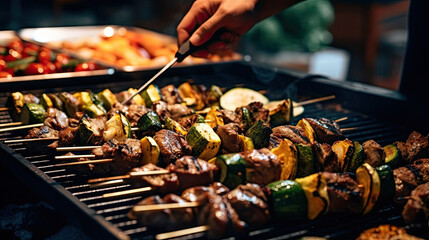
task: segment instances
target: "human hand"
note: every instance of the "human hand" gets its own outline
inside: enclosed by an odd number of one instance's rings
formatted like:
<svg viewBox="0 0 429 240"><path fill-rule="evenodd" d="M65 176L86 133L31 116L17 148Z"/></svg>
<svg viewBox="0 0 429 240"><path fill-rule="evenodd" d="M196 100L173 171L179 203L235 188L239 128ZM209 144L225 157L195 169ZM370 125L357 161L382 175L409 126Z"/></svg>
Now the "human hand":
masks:
<svg viewBox="0 0 429 240"><path fill-rule="evenodd" d="M259 21L278 12L292 3L292 0L285 0L281 1L277 0L196 0L177 28L178 40L179 46L189 38L191 43L195 46L199 46L207 41L212 37L214 33L220 29L225 32L221 33L218 39L214 39L214 43L209 46L207 50L202 50L192 55L205 58L210 53L214 53L231 49L233 44L237 42L241 36L251 28Z"/></svg>

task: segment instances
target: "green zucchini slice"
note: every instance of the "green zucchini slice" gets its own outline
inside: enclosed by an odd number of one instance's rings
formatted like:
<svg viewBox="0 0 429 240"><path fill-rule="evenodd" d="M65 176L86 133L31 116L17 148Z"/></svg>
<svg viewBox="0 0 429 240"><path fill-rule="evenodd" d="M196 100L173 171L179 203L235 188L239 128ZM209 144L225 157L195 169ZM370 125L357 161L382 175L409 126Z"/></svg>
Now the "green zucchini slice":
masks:
<svg viewBox="0 0 429 240"><path fill-rule="evenodd" d="M270 123L273 127L287 124L292 120L293 116L293 105L291 100L290 99L286 99L280 104L275 108L269 111L270 119Z"/></svg>
<svg viewBox="0 0 429 240"><path fill-rule="evenodd" d="M298 168L297 172L296 177L305 177L315 172L315 157L312 149L310 145L300 144L295 144L296 148L298 152Z"/></svg>
<svg viewBox="0 0 429 240"><path fill-rule="evenodd" d="M162 129L162 125L160 120L158 116L155 112L149 111L141 117L140 118L137 123L137 126L139 130L139 135L142 136L148 135L152 136L157 132Z"/></svg>
<svg viewBox="0 0 429 240"><path fill-rule="evenodd" d="M271 128L264 124L263 120L258 120L252 127L248 129L245 135L251 138L256 149L264 148L269 146L270 136L272 132Z"/></svg>
<svg viewBox="0 0 429 240"><path fill-rule="evenodd" d="M362 206L362 213L365 214L369 213L372 210L379 198L381 189L381 185L379 176L376 170L372 166L367 163L362 164L356 171L356 177L357 183L363 187Z"/></svg>
<svg viewBox="0 0 429 240"><path fill-rule="evenodd" d="M359 166L360 166L364 163L365 157L364 149L362 145L359 142L355 141L353 142L354 148L353 154L348 168L349 173L350 172L355 172Z"/></svg>
<svg viewBox="0 0 429 240"><path fill-rule="evenodd" d="M208 161L218 166L220 170L220 174L219 181L226 186L231 189L235 188L237 186L246 182L246 165L245 161L239 154L235 153L221 155Z"/></svg>
<svg viewBox="0 0 429 240"><path fill-rule="evenodd" d="M149 85L149 86L146 90L141 93L141 95L144 101L146 107L151 107L153 104L154 103L161 100L161 94L159 88L155 85Z"/></svg>
<svg viewBox="0 0 429 240"><path fill-rule="evenodd" d="M151 163L156 165L158 164L158 160L160 155L160 151L159 147L156 142L152 137L148 136L147 136L143 138L142 137L141 141L143 156L143 161L142 165L143 165Z"/></svg>
<svg viewBox="0 0 429 240"><path fill-rule="evenodd" d="M396 168L400 166L402 161L402 156L397 146L393 144L389 144L391 145L388 145L383 148L386 156L385 161L385 163L392 167L392 168Z"/></svg>
<svg viewBox="0 0 429 240"><path fill-rule="evenodd" d="M217 134L213 130L210 126L204 123L195 123L191 127L186 135L186 139L189 144L192 148L192 154L197 157L206 160L213 158L218 152L220 148L221 144L221 140Z"/></svg>
<svg viewBox="0 0 429 240"><path fill-rule="evenodd" d="M22 109L20 117L21 117L21 121L24 125L31 124L39 123L43 123L46 117L46 112L44 108L41 104L31 103L25 103Z"/></svg>
<svg viewBox="0 0 429 240"><path fill-rule="evenodd" d="M165 128L172 131L182 135L185 136L186 136L187 132L185 128L182 126L176 121L169 117L168 116L165 120Z"/></svg>
<svg viewBox="0 0 429 240"><path fill-rule="evenodd" d="M97 94L98 98L101 102L102 106L108 111L109 110L112 108L113 104L117 102L116 96L108 89L106 89L101 92Z"/></svg>
<svg viewBox="0 0 429 240"><path fill-rule="evenodd" d="M271 192L269 199L270 204L271 208L271 212L277 220L302 220L307 218L307 199L303 189L299 183L295 181L286 180L279 181L273 182L267 185Z"/></svg>
<svg viewBox="0 0 429 240"><path fill-rule="evenodd" d="M390 165L382 165L380 166L375 168L378 174L380 181L380 186L381 184L380 191L380 195L378 200L377 205L392 201L395 194L395 182L394 178L393 171Z"/></svg>

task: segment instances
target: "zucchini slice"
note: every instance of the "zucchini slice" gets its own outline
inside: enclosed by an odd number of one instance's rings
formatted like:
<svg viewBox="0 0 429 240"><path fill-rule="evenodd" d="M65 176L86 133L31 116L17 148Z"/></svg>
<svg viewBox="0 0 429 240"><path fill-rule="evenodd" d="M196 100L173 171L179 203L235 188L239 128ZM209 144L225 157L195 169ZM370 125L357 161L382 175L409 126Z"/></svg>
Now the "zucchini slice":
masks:
<svg viewBox="0 0 429 240"><path fill-rule="evenodd" d="M52 101L48 95L44 93L43 93L41 97L41 99L40 104L44 106L43 107L47 110L49 108L53 108L54 106L53 102Z"/></svg>
<svg viewBox="0 0 429 240"><path fill-rule="evenodd" d="M219 86L213 85L212 85L209 90L207 95L207 99L209 104L219 105L219 100L222 95L223 95L222 91Z"/></svg>
<svg viewBox="0 0 429 240"><path fill-rule="evenodd" d="M59 97L54 94L47 94L51 101L55 109L56 108L60 110L63 111L63 103Z"/></svg>
<svg viewBox="0 0 429 240"><path fill-rule="evenodd" d="M297 150L295 146L290 140L285 138L280 143L278 147L272 149L271 152L275 154L279 159L282 165L282 170L280 180L294 179L296 175L298 166L298 157Z"/></svg>
<svg viewBox="0 0 429 240"><path fill-rule="evenodd" d="M362 213L365 214L369 213L373 208L379 198L381 190L381 185L379 176L376 170L372 166L367 163L362 164L356 171L356 179L359 185L362 185L363 189L362 204Z"/></svg>
<svg viewBox="0 0 429 240"><path fill-rule="evenodd" d="M155 85L149 85L146 90L141 93L141 95L144 101L146 107L150 108L153 104L154 103L161 100L161 94L159 88Z"/></svg>
<svg viewBox="0 0 429 240"><path fill-rule="evenodd" d="M78 109L82 111L85 106L89 106L93 104L93 102L89 93L90 92L76 92L78 93L74 93L73 96L74 97L78 100Z"/></svg>
<svg viewBox="0 0 429 240"><path fill-rule="evenodd" d="M363 164L365 159L365 155L363 146L358 142L356 141L353 142L354 148L354 149L350 164L347 171L352 172L356 172L357 168Z"/></svg>
<svg viewBox="0 0 429 240"><path fill-rule="evenodd" d="M9 107L11 116L14 121L20 121L20 115L25 102L24 101L24 95L20 92L13 92L9 97L7 101L7 106Z"/></svg>
<svg viewBox="0 0 429 240"><path fill-rule="evenodd" d="M197 157L206 160L213 158L218 152L220 148L221 144L221 140L217 134L213 130L210 126L204 123L195 123L189 130L186 135L186 139L189 144L192 148L192 154Z"/></svg>
<svg viewBox="0 0 429 240"><path fill-rule="evenodd" d="M244 129L248 129L252 126L252 122L249 111L247 108L243 107L241 107L242 112L243 116L242 114L242 119L244 123Z"/></svg>
<svg viewBox="0 0 429 240"><path fill-rule="evenodd" d="M111 109L113 105L113 104L117 102L116 96L108 89L106 89L101 92L97 94L98 97L102 104L102 105L107 111Z"/></svg>
<svg viewBox="0 0 429 240"><path fill-rule="evenodd" d="M162 125L160 120L158 116L155 112L150 111L146 113L138 120L137 124L139 135L142 136L148 135L152 136L157 132L162 129Z"/></svg>
<svg viewBox="0 0 429 240"><path fill-rule="evenodd" d="M41 104L31 103L25 103L21 110L21 115L20 113L21 121L24 125L31 124L39 123L43 123L46 117L46 112L44 108Z"/></svg>
<svg viewBox="0 0 429 240"><path fill-rule="evenodd" d="M316 218L321 215L324 215L328 211L330 202L327 190L327 186L325 178L322 173L316 173L303 178L297 178L295 181L299 183L304 191L307 199L308 207L308 214L307 216L310 221Z"/></svg>
<svg viewBox="0 0 429 240"><path fill-rule="evenodd" d="M254 145L252 139L243 135L239 135L239 139L242 147L241 146L242 151L245 151L254 149Z"/></svg>
<svg viewBox="0 0 429 240"><path fill-rule="evenodd" d="M169 117L168 116L165 120L165 128L172 131L182 135L185 136L187 135L187 133L186 129L182 126L176 121Z"/></svg>
<svg viewBox="0 0 429 240"><path fill-rule="evenodd" d="M315 132L311 125L310 124L307 120L303 118L298 122L297 126L302 128L305 132L305 136L310 140L310 143L314 143L315 140L316 142L316 137Z"/></svg>
<svg viewBox="0 0 429 240"><path fill-rule="evenodd" d="M82 146L90 144L94 138L96 134L93 132L96 130L94 130L89 117L87 114L84 114L82 118L80 120L78 127L76 143L77 145Z"/></svg>
<svg viewBox="0 0 429 240"><path fill-rule="evenodd" d="M147 136L143 138L142 137L141 141L143 156L143 161L142 165L143 165L151 163L156 165L158 164L158 160L160 155L160 151L159 147L156 142L152 137L148 136Z"/></svg>
<svg viewBox="0 0 429 240"><path fill-rule="evenodd" d="M378 174L380 181L380 186L381 184L380 191L380 195L378 200L377 205L390 201L394 198L395 192L395 182L392 167L389 165L382 165L380 166L375 168Z"/></svg>
<svg viewBox="0 0 429 240"><path fill-rule="evenodd" d="M279 181L273 182L267 185L271 192L269 200L271 208L271 212L277 220L293 219L302 220L307 218L307 199L304 190L298 182L289 180L283 180Z"/></svg>
<svg viewBox="0 0 429 240"><path fill-rule="evenodd" d="M310 145L300 144L295 144L296 148L298 152L298 167L296 177L305 177L315 172L315 157L311 146Z"/></svg>
<svg viewBox="0 0 429 240"><path fill-rule="evenodd" d="M347 139L345 140L333 142L335 143L332 146L332 150L334 151L337 156L338 161L340 166L340 170L345 172L348 168L350 164L353 154L354 149L354 145L352 141L351 141Z"/></svg>
<svg viewBox="0 0 429 240"><path fill-rule="evenodd" d="M75 117L77 112L79 111L78 107L79 101L71 94L66 92L62 92L59 96L60 99L63 103L64 108L66 112L69 117Z"/></svg>
<svg viewBox="0 0 429 240"><path fill-rule="evenodd" d="M117 113L109 119L106 123L106 127L104 132L103 133L103 140L107 142L108 141L112 139L117 139L115 140L121 141L125 140L127 138L131 138L132 136L131 126L127 119L121 114Z"/></svg>
<svg viewBox="0 0 429 240"><path fill-rule="evenodd" d="M388 145L383 148L386 156L385 161L385 163L392 167L392 168L396 168L400 166L402 161L402 156L397 146L393 144L389 144L391 145Z"/></svg>
<svg viewBox="0 0 429 240"><path fill-rule="evenodd" d="M292 119L293 117L293 105L291 100L290 99L286 99L281 102L277 107L269 111L270 119L270 123L273 127L281 125L285 125L289 123Z"/></svg>
<svg viewBox="0 0 429 240"><path fill-rule="evenodd" d="M101 116L103 116L107 113L97 105L96 104L92 104L90 105L84 105L82 110L83 110L84 113L88 114L89 117L94 118Z"/></svg>
<svg viewBox="0 0 429 240"><path fill-rule="evenodd" d="M264 148L269 146L270 136L271 132L272 134L272 130L270 127L266 126L262 120L258 120L252 127L248 129L245 135L251 138L256 149Z"/></svg>
<svg viewBox="0 0 429 240"><path fill-rule="evenodd" d="M246 182L246 165L245 161L239 154L235 153L220 155L212 159L208 162L214 164L220 168L220 174L219 181L226 186L231 189L237 187L237 186Z"/></svg>
<svg viewBox="0 0 429 240"><path fill-rule="evenodd" d="M145 102L141 95L138 94L136 95L131 99L133 100L135 104L140 105L141 105L145 106ZM129 88L128 91L131 95L137 92L138 90L133 88Z"/></svg>
<svg viewBox="0 0 429 240"><path fill-rule="evenodd" d="M268 103L270 101L265 96L258 92L254 90L246 88L234 88L228 91L220 97L220 106L224 109L230 110L233 111L238 107L245 106L253 102L260 102L264 104Z"/></svg>
<svg viewBox="0 0 429 240"><path fill-rule="evenodd" d="M214 128L219 125L224 125L223 115L222 114L219 110L220 109L215 108L211 108L207 114L205 119L207 123L210 127Z"/></svg>

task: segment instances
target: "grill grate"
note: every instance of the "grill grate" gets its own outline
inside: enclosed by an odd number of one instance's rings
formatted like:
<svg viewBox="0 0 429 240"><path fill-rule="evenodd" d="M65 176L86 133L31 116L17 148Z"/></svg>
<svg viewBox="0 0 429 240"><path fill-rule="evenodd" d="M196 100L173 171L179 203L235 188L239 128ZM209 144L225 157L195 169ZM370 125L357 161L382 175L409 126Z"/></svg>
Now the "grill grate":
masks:
<svg viewBox="0 0 429 240"><path fill-rule="evenodd" d="M22 144L9 144L8 146L53 180L81 202L88 208L132 239L152 238L156 231L140 226L134 221L127 218L127 212L140 200L150 195L149 193L119 198L103 198L103 194L132 188L130 184L124 183L92 189L89 185L79 181L76 175L69 172L64 168L52 166L56 163L52 155L45 154L35 155ZM249 239L293 239L307 235L325 236L334 239L350 239L366 228L387 222L395 224L401 221L399 210L393 206L385 206L381 211L364 216L358 217L345 214L328 216L312 222L289 222L273 223L268 227L253 230L244 238ZM345 133L346 137L352 140L361 142L372 139L383 145L399 140L404 140L410 132L408 129L377 119L361 114L342 109L339 105L331 102L305 106L305 113L299 117L326 118L333 120L345 117L349 118L339 124L343 128L357 128ZM86 86L94 91L109 87L114 92L119 92L131 84L127 82L101 86ZM27 130L14 132L0 133L0 141L8 139L19 139L26 135ZM234 83L246 81L237 77L233 78L224 76L218 81L210 81L229 87ZM52 92L82 90L82 86L65 89L49 89L45 92ZM0 123L7 123L12 121L6 112L0 112ZM9 93L0 93L0 104L4 104ZM176 83L182 79L176 78L169 78L166 82ZM261 89L261 84L255 83L246 86ZM204 238L202 234L194 234L189 238ZM43 90L31 91L36 95L40 94ZM203 76L209 78L208 82L216 76ZM291 124L296 124L297 120Z"/></svg>

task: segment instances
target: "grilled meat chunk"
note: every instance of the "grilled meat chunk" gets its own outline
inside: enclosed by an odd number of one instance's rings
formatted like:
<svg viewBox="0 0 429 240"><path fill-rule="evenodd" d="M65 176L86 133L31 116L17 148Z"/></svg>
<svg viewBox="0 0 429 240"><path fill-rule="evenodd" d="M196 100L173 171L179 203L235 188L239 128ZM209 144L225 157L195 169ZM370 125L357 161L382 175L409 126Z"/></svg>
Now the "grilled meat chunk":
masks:
<svg viewBox="0 0 429 240"><path fill-rule="evenodd" d="M429 157L429 144L427 136L426 137L419 133L415 131L413 131L409 136L406 142L407 148L407 155L406 162L411 163L416 160L421 158L428 157Z"/></svg>
<svg viewBox="0 0 429 240"><path fill-rule="evenodd" d="M200 116L196 114L190 114L192 115L185 116L178 119L176 121L183 127L188 131L190 131L189 130L193 124L195 124Z"/></svg>
<svg viewBox="0 0 429 240"><path fill-rule="evenodd" d="M340 165L337 156L329 144L325 143L317 143L313 145L313 150L315 154L316 158L315 166L317 171L335 172L339 172L340 170Z"/></svg>
<svg viewBox="0 0 429 240"><path fill-rule="evenodd" d="M229 123L225 125L221 125L216 128L216 134L220 137L221 141L221 146L223 150L229 153L234 153L242 151L242 146L240 143L239 134L239 130L240 128L238 124L234 123Z"/></svg>
<svg viewBox="0 0 429 240"><path fill-rule="evenodd" d="M348 212L359 213L361 210L361 204L362 192L359 190L357 182L351 177L350 173L335 173L323 172L327 183L327 188L330 201L329 208L328 212L334 213L343 212Z"/></svg>
<svg viewBox="0 0 429 240"><path fill-rule="evenodd" d="M418 186L411 192L411 196L408 200L402 212L403 219L408 224L419 222L428 221L429 219L429 183L425 183Z"/></svg>
<svg viewBox="0 0 429 240"><path fill-rule="evenodd" d="M177 191L179 185L179 181L178 176L174 173L165 174L136 177L141 178L144 182L153 188L158 190L162 194L166 194L171 193ZM142 166L137 168L133 168L130 173L146 172L144 171L166 170L151 163ZM141 181L132 181L132 184L136 187L142 187Z"/></svg>
<svg viewBox="0 0 429 240"><path fill-rule="evenodd" d="M112 139L104 144L99 148L95 148L92 152L96 157L102 159L107 158L111 158L114 160L108 165L111 165L111 175L121 175L126 173L132 169L137 167L141 164L142 154L142 150L140 141L136 139L127 139L121 143L114 139Z"/></svg>
<svg viewBox="0 0 429 240"><path fill-rule="evenodd" d="M396 197L400 197L409 196L412 190L416 188L419 185L424 183L429 182L429 159L419 159L412 164L402 167L398 168L393 171L395 181L396 193Z"/></svg>
<svg viewBox="0 0 429 240"><path fill-rule="evenodd" d="M260 102L253 102L248 105L244 107L247 108L249 112L252 123L252 125L258 121L261 120L266 124L269 124L269 110L263 107L263 104ZM237 114L241 114L242 116L242 110L241 108L237 108L236 111Z"/></svg>
<svg viewBox="0 0 429 240"><path fill-rule="evenodd" d="M171 230L179 228L184 228L189 227L194 224L194 217L193 212L191 208L184 208L180 209L166 209L158 211L140 212L135 212L132 208L128 215L129 219L135 219L142 225L155 228L166 230ZM171 203L182 203L187 202L178 196L173 194L169 194L162 198L160 196L156 195L148 197L138 203L137 206L146 205L162 204Z"/></svg>
<svg viewBox="0 0 429 240"><path fill-rule="evenodd" d="M408 159L408 147L406 143L399 141L398 141L394 143L399 150L401 154L403 160L404 158L404 160Z"/></svg>
<svg viewBox="0 0 429 240"><path fill-rule="evenodd" d="M289 139L291 141L296 144L307 144L311 141L305 136L305 133L303 129L299 127L290 125L285 125L287 126L280 126L273 128L273 132L270 136L271 139L278 144L285 138Z"/></svg>
<svg viewBox="0 0 429 240"><path fill-rule="evenodd" d="M24 97L24 103L38 103L36 104L40 103L40 99L34 95L32 94L27 94L23 95Z"/></svg>
<svg viewBox="0 0 429 240"><path fill-rule="evenodd" d="M162 100L168 104L170 105L173 104L181 103L182 101L177 89L174 85L167 85L161 89Z"/></svg>
<svg viewBox="0 0 429 240"><path fill-rule="evenodd" d="M259 150L254 149L240 153L240 156L245 160L247 168L251 169L247 174L247 179L249 182L264 185L277 180L280 179L281 171L281 164L279 160L276 155L266 148L263 148Z"/></svg>
<svg viewBox="0 0 429 240"><path fill-rule="evenodd" d="M168 106L166 102L162 101L157 101L159 102L155 102L152 106L152 110L160 117L161 121L165 121L166 118L171 116L170 112L168 110Z"/></svg>
<svg viewBox="0 0 429 240"><path fill-rule="evenodd" d="M65 128L69 125L69 120L66 114L63 112L55 108L48 108L46 112L46 117L44 123L44 125L56 130L61 130Z"/></svg>
<svg viewBox="0 0 429 240"><path fill-rule="evenodd" d="M387 225L381 225L377 227L365 230L366 231L362 232L356 240L383 240L381 239L388 240L423 240L423 239L407 234L406 230L404 228L400 228L396 226L385 224Z"/></svg>
<svg viewBox="0 0 429 240"><path fill-rule="evenodd" d="M196 202L194 201L203 202L205 201L205 193L208 192L214 193L222 196L228 193L229 189L225 186L219 182L215 182L208 186L198 186L190 188L187 189L183 191L181 197L186 200L190 202Z"/></svg>
<svg viewBox="0 0 429 240"><path fill-rule="evenodd" d="M138 120L145 114L150 110L148 109L142 105L130 104L125 110L125 112L123 112L125 116L129 121L132 127L136 127L137 125Z"/></svg>
<svg viewBox="0 0 429 240"><path fill-rule="evenodd" d="M90 139L89 140L88 144L91 145L101 145L103 141L103 133L105 128L106 118L107 117L102 116L100 117L94 118L90 118L88 117L90 124L92 128L92 134Z"/></svg>
<svg viewBox="0 0 429 240"><path fill-rule="evenodd" d="M31 129L25 137L26 139L35 138L52 138L57 137L59 136L59 132L56 130L44 125L39 128L35 128Z"/></svg>
<svg viewBox="0 0 429 240"><path fill-rule="evenodd" d="M381 165L385 163L385 158L386 156L384 150L378 143L373 140L368 140L362 144L364 151L366 157L365 162L369 164L374 167L380 166Z"/></svg>
<svg viewBox="0 0 429 240"><path fill-rule="evenodd" d="M184 105L180 104L174 104L170 105L167 105L167 111L170 113L171 117L172 118L176 120L182 117L193 113L193 110Z"/></svg>
<svg viewBox="0 0 429 240"><path fill-rule="evenodd" d="M229 110L224 109L220 109L220 113L222 114L222 118L223 118L225 124L231 123L235 123L240 124L242 122L241 117L236 112Z"/></svg>
<svg viewBox="0 0 429 240"><path fill-rule="evenodd" d="M162 129L155 134L154 139L160 148L160 152L163 162L166 166L177 159L186 155L190 155L192 151L191 147L189 145L184 138L184 137L170 130Z"/></svg>
<svg viewBox="0 0 429 240"><path fill-rule="evenodd" d="M176 160L174 164L170 164L167 169L172 172L176 173L179 179L179 185L181 190L186 189L191 187L200 185L202 186L207 185L213 182L214 178L218 171L218 167L215 165L203 160L197 158L192 156L185 156Z"/></svg>
<svg viewBox="0 0 429 240"><path fill-rule="evenodd" d="M322 118L318 120L311 118L305 118L309 123L315 132L317 137L317 141L320 143L327 143L331 145L336 141L345 139L345 138L342 133L338 124L337 123L325 118Z"/></svg>
<svg viewBox="0 0 429 240"><path fill-rule="evenodd" d="M232 191L228 193L225 197L238 214L241 220L250 225L255 226L259 226L263 225L268 222L270 217L269 212L269 207L267 203L267 198L262 187L256 184L247 183L246 185L240 185Z"/></svg>
<svg viewBox="0 0 429 240"><path fill-rule="evenodd" d="M77 132L78 128L76 127L66 127L59 132L59 146L70 146L74 145Z"/></svg>

